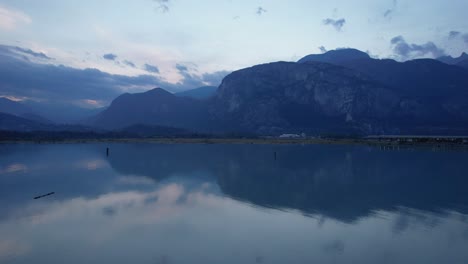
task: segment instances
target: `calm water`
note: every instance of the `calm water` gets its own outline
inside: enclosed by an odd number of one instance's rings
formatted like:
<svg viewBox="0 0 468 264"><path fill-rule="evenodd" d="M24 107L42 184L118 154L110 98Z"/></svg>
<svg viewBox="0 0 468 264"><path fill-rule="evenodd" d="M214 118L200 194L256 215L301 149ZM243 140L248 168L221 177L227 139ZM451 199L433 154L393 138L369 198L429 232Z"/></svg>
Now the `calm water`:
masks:
<svg viewBox="0 0 468 264"><path fill-rule="evenodd" d="M246 263L468 263L468 151L435 152L430 149L415 149L388 151L362 146L269 146L235 145L71 144L67 145L0 145L0 263ZM32 197L50 192L57 194L36 200ZM110 156L106 158L105 149L110 146Z"/></svg>

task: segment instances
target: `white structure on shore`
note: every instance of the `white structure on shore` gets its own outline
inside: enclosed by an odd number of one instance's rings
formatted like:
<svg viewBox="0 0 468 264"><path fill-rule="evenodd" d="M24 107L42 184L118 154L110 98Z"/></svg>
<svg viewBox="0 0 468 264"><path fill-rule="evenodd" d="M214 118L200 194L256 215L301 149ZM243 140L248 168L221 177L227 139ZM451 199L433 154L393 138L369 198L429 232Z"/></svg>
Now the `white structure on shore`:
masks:
<svg viewBox="0 0 468 264"><path fill-rule="evenodd" d="M305 138L306 138L306 134L304 133L300 133L302 134L283 134L278 137L281 138L294 139Z"/></svg>

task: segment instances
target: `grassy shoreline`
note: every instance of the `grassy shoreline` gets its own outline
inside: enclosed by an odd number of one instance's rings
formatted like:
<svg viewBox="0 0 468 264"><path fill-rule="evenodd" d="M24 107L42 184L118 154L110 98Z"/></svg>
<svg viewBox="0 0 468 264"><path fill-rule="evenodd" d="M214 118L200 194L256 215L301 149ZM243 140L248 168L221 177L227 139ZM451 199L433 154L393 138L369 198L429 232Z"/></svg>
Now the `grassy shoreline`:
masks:
<svg viewBox="0 0 468 264"><path fill-rule="evenodd" d="M418 146L424 146L442 148L468 148L468 143L453 142L448 140L429 140L421 142L417 141L407 142L409 141L395 140L361 139L349 138L332 139L328 138L285 139L275 138L92 138L78 139L29 139L7 140L0 140L0 144L76 144L99 143L140 143L163 144L245 144L268 145L276 144L277 145L315 145L319 144L324 145L363 145L391 147Z"/></svg>

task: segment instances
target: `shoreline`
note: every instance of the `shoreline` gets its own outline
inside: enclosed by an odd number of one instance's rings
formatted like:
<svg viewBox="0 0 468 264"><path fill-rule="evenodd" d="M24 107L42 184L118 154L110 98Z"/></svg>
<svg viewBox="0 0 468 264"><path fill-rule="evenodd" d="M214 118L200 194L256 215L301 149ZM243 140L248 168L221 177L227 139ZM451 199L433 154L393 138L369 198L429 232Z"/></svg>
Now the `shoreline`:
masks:
<svg viewBox="0 0 468 264"><path fill-rule="evenodd" d="M419 142L390 139L381 140L377 139L362 139L344 138L340 139L324 138L286 139L274 138L119 138L107 138L81 139L36 139L0 140L0 145L11 144L80 144L103 143L137 143L160 144L235 144L258 145L359 145L391 147L415 147L417 146L443 148L464 148L468 149L468 143L453 142L447 139L439 140L428 140L423 142Z"/></svg>

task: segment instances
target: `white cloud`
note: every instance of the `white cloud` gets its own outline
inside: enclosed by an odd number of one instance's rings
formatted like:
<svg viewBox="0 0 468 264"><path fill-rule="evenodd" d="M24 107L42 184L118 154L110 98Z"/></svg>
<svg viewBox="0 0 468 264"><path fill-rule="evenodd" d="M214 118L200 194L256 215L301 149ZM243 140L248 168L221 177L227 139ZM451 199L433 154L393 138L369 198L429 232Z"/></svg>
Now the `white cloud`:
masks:
<svg viewBox="0 0 468 264"><path fill-rule="evenodd" d="M0 6L0 30L4 30L9 31L16 29L19 26L23 24L30 24L32 21L30 17L26 14L20 11L7 8L3 6Z"/></svg>

